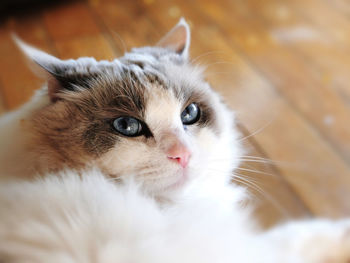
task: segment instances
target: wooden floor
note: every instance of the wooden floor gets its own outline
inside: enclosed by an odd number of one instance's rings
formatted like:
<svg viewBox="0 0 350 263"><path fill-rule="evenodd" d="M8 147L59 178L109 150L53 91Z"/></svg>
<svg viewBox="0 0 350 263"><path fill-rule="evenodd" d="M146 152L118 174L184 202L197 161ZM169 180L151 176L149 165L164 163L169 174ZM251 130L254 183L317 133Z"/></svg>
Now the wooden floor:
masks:
<svg viewBox="0 0 350 263"><path fill-rule="evenodd" d="M193 60L207 66L207 77L213 85L224 97L229 105L236 110L240 129L246 137L244 141L251 156L256 156L253 161L246 162L237 172L249 178L252 191L253 202L257 204L257 213L265 226L288 219L313 215L336 218L350 214L350 3L346 0L216 0L188 0L172 1L150 0L136 1L92 0L88 2L69 1L63 4L56 4L6 16L0 26L0 88L2 101L0 109L4 111L16 108L29 98L42 81L38 79L26 68L26 64L10 39L9 33L14 30L25 40L61 58L75 58L79 56L93 56L99 59L112 59L132 47L153 44L184 15L192 27L192 43L191 52Z"/></svg>

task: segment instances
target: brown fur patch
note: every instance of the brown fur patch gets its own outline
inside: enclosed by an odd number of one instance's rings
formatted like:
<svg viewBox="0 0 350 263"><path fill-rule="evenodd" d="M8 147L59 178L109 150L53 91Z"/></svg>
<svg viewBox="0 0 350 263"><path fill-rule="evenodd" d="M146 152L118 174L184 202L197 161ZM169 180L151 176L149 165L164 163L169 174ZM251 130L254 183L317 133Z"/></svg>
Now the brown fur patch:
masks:
<svg viewBox="0 0 350 263"><path fill-rule="evenodd" d="M60 100L36 112L31 120L31 126L34 136L36 151L39 149L40 155L46 156L45 160L47 163L48 170L56 170L65 167L72 167L76 168L83 167L87 164L106 152L116 145L120 136L112 127L112 121L116 118L122 116L132 116L139 119L143 119L145 101L145 87L135 79L124 78L122 81L112 77L107 78L101 77L89 82L90 88L79 91L66 91L60 95Z"/></svg>

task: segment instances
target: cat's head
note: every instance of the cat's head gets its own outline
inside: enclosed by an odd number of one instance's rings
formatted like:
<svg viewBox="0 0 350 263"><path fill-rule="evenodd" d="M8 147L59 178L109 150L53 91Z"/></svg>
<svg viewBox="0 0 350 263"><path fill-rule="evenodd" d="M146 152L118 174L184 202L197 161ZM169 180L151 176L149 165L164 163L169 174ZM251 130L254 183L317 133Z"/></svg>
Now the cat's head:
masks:
<svg viewBox="0 0 350 263"><path fill-rule="evenodd" d="M133 49L122 57L111 61L97 61L92 58L81 58L74 60L61 60L31 47L18 40L18 44L29 58L45 70L48 83L44 97L48 98L48 103L33 114L29 125L33 131L36 145L48 166L81 168L87 165L96 165L112 177L123 178L132 176L144 186L146 190L155 194L170 192L194 180L208 179L218 181L228 181L231 171L237 163L239 148L235 143L236 135L234 131L232 116L218 96L204 79L201 68L191 64L188 56L190 39L190 32L187 24L183 19L154 46Z"/></svg>

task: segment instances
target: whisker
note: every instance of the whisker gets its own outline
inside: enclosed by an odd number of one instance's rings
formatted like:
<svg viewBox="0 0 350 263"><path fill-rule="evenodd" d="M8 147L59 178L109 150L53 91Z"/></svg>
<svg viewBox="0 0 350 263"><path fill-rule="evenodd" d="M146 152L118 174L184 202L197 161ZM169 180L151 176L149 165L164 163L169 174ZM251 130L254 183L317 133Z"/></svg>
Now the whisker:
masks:
<svg viewBox="0 0 350 263"><path fill-rule="evenodd" d="M261 163L268 164L274 164L274 162L272 161L258 160L241 159L238 160L244 163L245 162Z"/></svg>
<svg viewBox="0 0 350 263"><path fill-rule="evenodd" d="M239 159L242 160L260 160L270 162L287 163L289 162L277 160L274 160L267 158L256 156L240 156Z"/></svg>
<svg viewBox="0 0 350 263"><path fill-rule="evenodd" d="M271 125L271 124L274 120L274 118L273 118L264 125L258 129L254 132L249 135L246 136L238 140L238 142L245 140L259 133L270 125Z"/></svg>
<svg viewBox="0 0 350 263"><path fill-rule="evenodd" d="M260 193L262 193L266 194L265 193L261 187L259 185L258 187L257 181L252 179L253 178L248 178L245 176L241 174L233 173L233 175L232 179L234 180L234 178L239 178L251 184L256 188L254 189L262 192Z"/></svg>
<svg viewBox="0 0 350 263"><path fill-rule="evenodd" d="M264 197L265 197L265 193L264 192L260 187L248 180L243 178L237 176L237 175L231 180L238 182L242 184L249 189L251 188ZM253 194L255 195L252 191L251 194ZM259 197L257 196L256 196L257 198Z"/></svg>
<svg viewBox="0 0 350 263"><path fill-rule="evenodd" d="M213 51L209 51L201 54L196 57L195 56L192 60L191 58L191 63L194 64L195 64L196 61L203 57L216 53L225 53L222 51L215 50Z"/></svg>
<svg viewBox="0 0 350 263"><path fill-rule="evenodd" d="M206 64L205 67L208 68L211 66L221 64L232 65L236 66L237 64L232 62L226 61L216 61L218 62L209 63L211 64Z"/></svg>
<svg viewBox="0 0 350 263"><path fill-rule="evenodd" d="M261 158L252 156L238 156L240 157L230 158L221 158L223 157L217 158L211 158L207 160L210 161L228 161L232 160L233 161L237 160L242 161L263 161L273 163L289 163L287 162L281 161L277 161L265 158Z"/></svg>
<svg viewBox="0 0 350 263"><path fill-rule="evenodd" d="M233 173L233 178L231 175L231 179L236 178L240 178L250 182L252 182L256 184L260 183L261 182L256 179L251 178L241 174L239 176L237 173Z"/></svg>
<svg viewBox="0 0 350 263"><path fill-rule="evenodd" d="M276 201L273 197L256 184L251 182L245 178L244 182L248 182L252 185L249 185L260 194L276 208L285 218L291 218L291 216L287 209L286 209L277 202ZM239 178L242 179L239 174L238 173ZM236 175L237 177L237 174L235 174Z"/></svg>
<svg viewBox="0 0 350 263"><path fill-rule="evenodd" d="M152 180L161 179L173 177L170 175L163 176L157 175L155 176L145 176L145 179L148 180Z"/></svg>
<svg viewBox="0 0 350 263"><path fill-rule="evenodd" d="M241 159L239 160L243 163L247 162L248 163L261 163L273 165L279 167L289 168L291 169L303 171L309 171L306 166L300 165L300 163L295 163L284 161L265 160L253 159Z"/></svg>
<svg viewBox="0 0 350 263"><path fill-rule="evenodd" d="M252 169L245 168L239 167L235 169L239 170L246 171L255 173L264 175L273 176L277 176L274 174L268 173Z"/></svg>
<svg viewBox="0 0 350 263"><path fill-rule="evenodd" d="M123 51L123 53L126 53L127 52L127 48L125 42L122 38L116 31L113 30L111 31L112 35L113 35L118 38L118 39L122 45Z"/></svg>
<svg viewBox="0 0 350 263"><path fill-rule="evenodd" d="M258 159L270 160L270 159L258 156L245 155L241 155L240 157L244 157Z"/></svg>
<svg viewBox="0 0 350 263"><path fill-rule="evenodd" d="M138 174L143 174L152 173L158 171L162 171L157 167L148 167L150 168L146 168L142 169L143 168L137 169L140 171L136 171L133 173Z"/></svg>
<svg viewBox="0 0 350 263"><path fill-rule="evenodd" d="M248 188L252 188L252 187L249 183L244 180L243 180L240 178L237 177L232 180L239 183L240 183L244 186Z"/></svg>

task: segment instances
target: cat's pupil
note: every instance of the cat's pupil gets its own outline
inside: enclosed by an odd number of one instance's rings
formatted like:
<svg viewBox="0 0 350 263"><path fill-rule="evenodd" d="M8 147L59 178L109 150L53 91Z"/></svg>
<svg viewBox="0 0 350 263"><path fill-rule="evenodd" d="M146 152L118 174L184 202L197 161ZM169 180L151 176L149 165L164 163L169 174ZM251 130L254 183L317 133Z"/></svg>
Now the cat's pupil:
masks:
<svg viewBox="0 0 350 263"><path fill-rule="evenodd" d="M123 135L131 137L138 136L142 134L142 126L139 120L136 119L132 117L119 117L113 121L113 125L115 130Z"/></svg>
<svg viewBox="0 0 350 263"><path fill-rule="evenodd" d="M199 111L199 107L194 103L192 103L188 105L182 113L181 116L182 123L185 125L189 125L193 124L199 120L200 113Z"/></svg>

